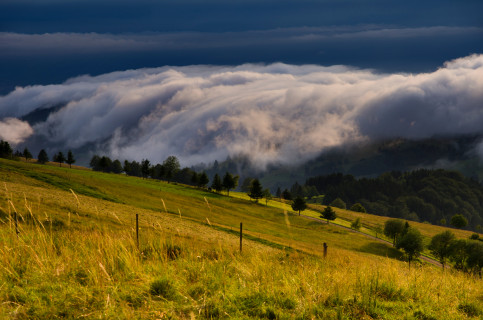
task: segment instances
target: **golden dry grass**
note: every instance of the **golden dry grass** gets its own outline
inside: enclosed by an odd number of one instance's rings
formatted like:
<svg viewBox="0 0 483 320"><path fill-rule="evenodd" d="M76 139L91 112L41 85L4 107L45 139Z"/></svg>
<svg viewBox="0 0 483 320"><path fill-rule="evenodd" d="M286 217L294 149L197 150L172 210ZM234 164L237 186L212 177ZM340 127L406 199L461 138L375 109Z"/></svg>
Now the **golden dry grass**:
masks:
<svg viewBox="0 0 483 320"><path fill-rule="evenodd" d="M221 318L332 319L466 319L483 309L483 279L456 271L443 270L426 264L416 264L409 270L406 262L386 258L392 251L350 231L342 232L337 228L299 218L279 208L269 208L238 199L232 199L185 187L127 177L47 168L64 180L98 188L99 192L119 200L114 202L63 189L12 170L0 169L0 210L2 221L0 225L0 317L24 319L30 318L163 319ZM253 238L244 240L243 253L239 253L239 239L236 233L241 218L247 235ZM13 207L26 221L19 223L20 233L17 239L12 219ZM136 246L134 225L135 213L140 215L140 249ZM323 260L320 248L324 241L329 242L329 255Z"/></svg>

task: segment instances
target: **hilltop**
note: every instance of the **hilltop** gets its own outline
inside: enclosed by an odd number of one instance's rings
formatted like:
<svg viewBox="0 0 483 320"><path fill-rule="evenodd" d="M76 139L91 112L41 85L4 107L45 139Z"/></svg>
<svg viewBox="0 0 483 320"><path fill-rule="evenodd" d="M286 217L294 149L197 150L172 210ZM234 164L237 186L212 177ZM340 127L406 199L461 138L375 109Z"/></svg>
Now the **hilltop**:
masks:
<svg viewBox="0 0 483 320"><path fill-rule="evenodd" d="M243 199L242 193L231 197L188 186L141 178L0 159L0 181L4 190L0 195L0 236L2 240L1 277L3 285L0 290L2 315L17 318L267 318L271 319L312 318L343 319L363 318L370 319L460 319L479 315L482 309L482 279L456 271L445 271L424 262L409 270L399 251L365 236L334 225L297 216L286 204L274 201L256 203ZM366 230L381 222L371 215L359 214ZM447 228L425 225L424 235L427 242L431 236ZM351 212L337 209L341 224L349 222ZM244 231L243 249L240 254L238 232L241 222ZM135 214L139 214L139 250L136 243ZM15 210L19 216L19 233L17 237L12 216ZM329 244L328 256L324 259L322 247L324 242ZM472 233L459 230L457 237L466 238ZM307 215L318 215L317 211L307 211Z"/></svg>

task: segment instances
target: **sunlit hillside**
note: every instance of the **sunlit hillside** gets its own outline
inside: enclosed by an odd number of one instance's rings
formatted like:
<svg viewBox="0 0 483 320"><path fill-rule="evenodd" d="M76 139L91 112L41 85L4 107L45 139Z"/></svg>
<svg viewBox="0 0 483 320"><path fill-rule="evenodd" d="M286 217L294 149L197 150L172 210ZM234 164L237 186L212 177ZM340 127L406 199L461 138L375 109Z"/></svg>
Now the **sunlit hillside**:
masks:
<svg viewBox="0 0 483 320"><path fill-rule="evenodd" d="M29 319L63 318L142 319L252 318L283 319L479 319L483 310L483 281L479 277L449 269L445 270L425 262L413 263L410 269L399 251L362 234L295 214L288 206L276 201L255 203L241 197L229 197L195 188L146 179L0 159L0 280L0 313L2 318ZM363 225L368 230L383 221L364 214ZM338 211L340 223L346 223L352 219L351 212ZM423 229L424 225L416 225L426 237L430 236L444 229ZM243 243L240 251L239 224L243 222ZM328 243L327 257L323 255L323 243ZM136 213L139 218L138 239L136 235ZM303 214L318 216L317 211L308 211ZM468 234L461 231L457 236L466 239Z"/></svg>

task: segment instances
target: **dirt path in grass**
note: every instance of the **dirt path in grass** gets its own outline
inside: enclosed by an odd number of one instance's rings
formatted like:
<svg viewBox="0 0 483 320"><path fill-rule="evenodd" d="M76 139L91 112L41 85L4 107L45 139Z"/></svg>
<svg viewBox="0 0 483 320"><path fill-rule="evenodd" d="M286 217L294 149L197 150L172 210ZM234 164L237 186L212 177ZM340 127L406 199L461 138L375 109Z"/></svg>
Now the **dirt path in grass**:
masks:
<svg viewBox="0 0 483 320"><path fill-rule="evenodd" d="M392 247L392 243L386 240L378 238L374 236L355 230L352 229L348 227L336 224L331 224L334 226L348 230L352 232L360 234L372 239L386 244L390 244ZM432 264L439 267L442 267L441 263L438 261L428 257L420 255L422 256L418 257L422 260ZM329 223L321 219L305 215L300 216L310 220L316 221L320 223Z"/></svg>

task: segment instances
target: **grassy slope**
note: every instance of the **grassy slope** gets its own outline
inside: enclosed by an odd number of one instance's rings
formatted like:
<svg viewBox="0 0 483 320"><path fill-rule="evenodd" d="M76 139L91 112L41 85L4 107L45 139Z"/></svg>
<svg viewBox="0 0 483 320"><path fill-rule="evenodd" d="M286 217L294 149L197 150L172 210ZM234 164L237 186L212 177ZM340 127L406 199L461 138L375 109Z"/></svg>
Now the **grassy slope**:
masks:
<svg viewBox="0 0 483 320"><path fill-rule="evenodd" d="M372 241L361 235L297 217L282 207L275 208L176 185L130 177L0 160L0 180L5 190L0 196L0 208L7 223L0 226L1 246L1 314L41 318L50 317L161 318L167 316L178 318L203 317L270 317L287 318L302 317L351 318L414 318L433 315L439 318L459 319L467 315L461 306L468 306L481 310L482 280L457 273L441 274L440 270L425 265L409 271L404 263L382 257L399 255L391 248ZM12 211L12 205L25 217L33 216L34 223L21 223L20 239L16 238L6 215ZM244 241L244 255L238 254L238 237L226 231L237 230L241 221L253 241ZM135 212L140 214L142 255L137 254L133 230ZM322 242L329 242L329 256L324 261L320 259ZM182 253L177 259L169 259L169 247L178 246ZM164 281L159 290L152 290L156 279ZM441 307L439 299L451 298L451 302ZM290 249L278 250L289 247L311 254L306 255Z"/></svg>
<svg viewBox="0 0 483 320"><path fill-rule="evenodd" d="M337 212L337 219L331 223L350 228L351 222L358 218L361 219L362 226L359 231L372 236L376 236L374 229L377 225L383 228L386 221L393 218L383 216L379 216L367 213L363 213L332 207ZM449 230L454 233L457 238L468 239L474 232L470 231L450 228L423 223L409 221L410 225L420 230L425 239L425 243L429 243L431 237L444 231ZM263 199L260 203L271 207L278 208L287 212L293 213L292 211L291 205L277 199L266 201ZM307 210L303 211L303 215L315 218L320 218L322 210L327 206L315 204L309 204ZM241 199L249 200L249 197L245 193L235 192L231 192L230 195ZM393 240L386 237L382 234L377 234L377 237L391 242ZM429 254L427 249L424 254Z"/></svg>

